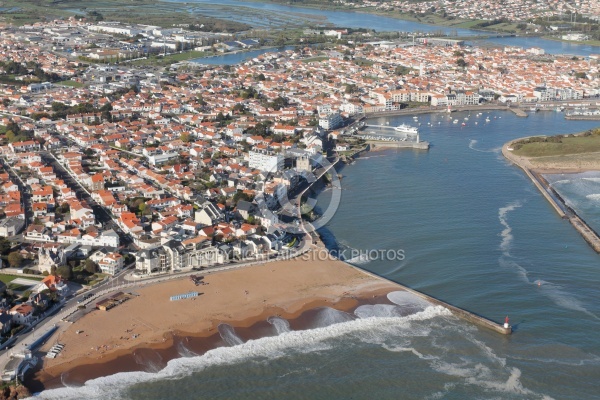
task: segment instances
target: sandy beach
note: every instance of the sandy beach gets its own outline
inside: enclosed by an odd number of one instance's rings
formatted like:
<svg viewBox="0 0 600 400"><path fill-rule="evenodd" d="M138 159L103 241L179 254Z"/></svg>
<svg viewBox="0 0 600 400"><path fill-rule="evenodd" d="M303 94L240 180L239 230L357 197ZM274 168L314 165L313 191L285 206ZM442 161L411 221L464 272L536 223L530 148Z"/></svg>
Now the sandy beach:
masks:
<svg viewBox="0 0 600 400"><path fill-rule="evenodd" d="M300 258L269 263L206 275L205 279L206 285L197 286L187 278L130 289L136 296L108 311L95 310L72 324L63 326L40 351L45 352L56 342L65 344L64 349L56 359L44 358L42 370L36 373L34 380L43 383L45 387L54 387L63 372L95 364L104 364L140 349L167 349L173 346L175 337L209 337L218 334L217 327L220 323L226 323L238 328L249 327L276 314L287 319L295 319L307 310L325 306L346 310L356 307L361 299L379 297L402 288L393 283L367 274L340 261L330 258L322 260L325 251L308 253ZM202 293L197 297L170 302L170 296L195 291ZM132 367L123 365L125 371Z"/></svg>

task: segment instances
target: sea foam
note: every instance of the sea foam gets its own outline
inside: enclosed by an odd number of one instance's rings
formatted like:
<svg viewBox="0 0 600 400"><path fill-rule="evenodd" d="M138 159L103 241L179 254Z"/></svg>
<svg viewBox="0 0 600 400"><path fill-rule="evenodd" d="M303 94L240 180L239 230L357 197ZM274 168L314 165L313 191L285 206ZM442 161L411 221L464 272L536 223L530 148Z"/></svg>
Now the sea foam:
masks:
<svg viewBox="0 0 600 400"><path fill-rule="evenodd" d="M233 364L243 362L250 359L263 358L273 359L285 356L290 349L305 352L318 351L332 347L326 341L349 335L359 337L379 329L404 329L410 331L412 322L425 321L440 317L452 317L450 311L440 306L430 306L421 312L404 317L357 319L324 327L300 331L292 331L284 335L271 336L249 341L232 347L220 347L209 351L203 355L197 357L179 358L169 361L165 368L156 373L142 372L130 372L120 373L87 381L82 387L68 387L48 390L36 395L38 399L55 399L59 400L78 399L123 399L127 398L126 392L132 385L166 379L177 379L203 370L212 366Z"/></svg>

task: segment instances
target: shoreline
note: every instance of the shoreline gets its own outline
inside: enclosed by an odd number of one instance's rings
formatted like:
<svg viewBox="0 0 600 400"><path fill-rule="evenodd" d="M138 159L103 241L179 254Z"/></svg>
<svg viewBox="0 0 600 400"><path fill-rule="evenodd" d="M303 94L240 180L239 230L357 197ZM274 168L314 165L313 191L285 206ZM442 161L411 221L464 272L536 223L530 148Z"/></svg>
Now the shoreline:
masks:
<svg viewBox="0 0 600 400"><path fill-rule="evenodd" d="M159 370L165 367L168 361L185 356L179 349L181 342L195 357L227 344L220 334L219 325L228 323L244 341L273 335L273 328L266 318L277 316L286 319L294 330L312 329L311 320L324 306L348 313L363 304L392 304L385 296L391 292L404 291L424 300L432 306L442 306L455 316L475 325L507 335L513 330L484 317L470 312L330 256L325 260L317 256L326 250L322 242L307 255L291 260L270 263L207 275L208 289L200 297L173 302L162 301L155 292L161 290L165 296L175 290L185 292L192 283L186 278L154 284L135 290L139 296L107 312L96 311L61 329L57 338L48 341L39 351L45 352L57 341L67 345L56 359L45 359L42 367L26 380L28 387L36 391L61 387L66 383L80 385L91 379L112 375L119 372L143 371L140 360L153 357L162 363ZM193 310L193 304L205 303L200 311L205 313L205 318L192 311L192 322L185 320L186 313L171 312L182 320L156 326L152 315L147 315L150 309L159 315L169 309L169 304L188 303L184 310ZM115 339L123 332L134 333L144 341L130 342L128 338ZM224 296L213 296L211 307L208 298L213 285L225 291ZM255 290L259 291L259 299L249 302L239 301L253 294ZM262 282L271 275L274 285L266 289ZM95 329L100 331L94 339L86 340ZM240 285L247 288L241 295L238 290ZM237 274L239 279L234 281L227 279ZM152 297L144 298L147 292L152 292ZM221 285L227 280L231 287Z"/></svg>
<svg viewBox="0 0 600 400"><path fill-rule="evenodd" d="M128 349L117 350L97 360L89 362L78 362L63 364L54 367L47 371L43 370L36 372L35 379L29 379L27 383L29 388L38 391L63 387L64 374L66 373L69 383L80 385L89 380L124 372L146 371L138 362L136 356L140 354L158 354L163 362L160 367L165 368L169 361L186 356L182 354L180 347L182 343L191 356L201 356L214 349L229 346L222 338L218 330L215 329L205 333L178 331L164 333L165 341L145 344ZM332 308L336 310L350 313L360 305L371 304L391 303L387 301L386 294L393 290L386 288L372 291L366 291L360 296L344 297L335 302L325 299L314 299L300 309L290 313L278 307L268 307L259 314L234 322L227 323L243 341L254 340L267 336L273 336L271 329L271 324L267 322L267 318L276 316L287 320L293 330L307 330L311 328L307 321L311 315L326 307Z"/></svg>
<svg viewBox="0 0 600 400"><path fill-rule="evenodd" d="M534 168L529 159L512 153L512 144L516 141L524 139L523 138L510 141L502 146L502 155L509 161L523 170L537 188L562 219L568 219L571 224L581 235L594 251L600 254L600 235L586 223L584 219L579 216L575 210L568 206L563 198L552 187L541 174L571 174L580 173L588 171L600 170L599 168L565 168L561 169L545 168Z"/></svg>
<svg viewBox="0 0 600 400"><path fill-rule="evenodd" d="M230 324L236 329L247 329L271 316L278 315L287 319L298 319L303 313L325 306L347 311L370 298L378 298L390 292L402 290L401 286L382 278L375 278L330 257L327 261L312 261L299 259L276 262L207 275L205 279L208 285L200 288L204 293L195 300L190 299L168 302L168 295L194 290L194 285L189 279L183 278L132 289L140 295L107 312L96 310L72 324L64 326L39 350L44 354L55 342L65 343L65 348L56 359L44 359L43 367L28 379L28 384L35 389L61 387L63 373L68 372L69 376L80 374L87 379L122 372L121 365L127 370L137 370L133 354L150 349L172 355L168 359L177 358L172 349L178 337L187 337L208 344L196 344L206 352L220 341L218 326L222 323ZM264 280L278 282L270 287L264 287ZM170 308L181 306L179 311Z"/></svg>

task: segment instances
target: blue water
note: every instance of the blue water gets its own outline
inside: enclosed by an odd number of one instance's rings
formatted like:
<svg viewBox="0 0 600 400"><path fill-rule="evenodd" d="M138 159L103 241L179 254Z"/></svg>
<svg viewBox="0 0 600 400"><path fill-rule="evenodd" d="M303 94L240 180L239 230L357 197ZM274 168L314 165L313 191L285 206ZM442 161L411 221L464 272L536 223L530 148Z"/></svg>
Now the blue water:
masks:
<svg viewBox="0 0 600 400"><path fill-rule="evenodd" d="M294 46L282 46L284 47L272 48L267 48L226 54L215 56L199 58L191 60L191 61L202 64L215 65L234 65L253 58L266 53L273 52L280 52L293 49L296 47Z"/></svg>
<svg viewBox="0 0 600 400"><path fill-rule="evenodd" d="M341 171L343 192L341 206L322 233L330 245L345 249L403 249L406 259L390 261L378 259L356 260L362 267L498 321L509 315L515 333L507 337L476 327L433 307L408 317L371 312L356 318L327 311L320 319L321 327L306 331L293 331L281 320L274 336L171 361L161 372L130 372L90 381L83 387L44 391L43 398L208 399L472 399L599 399L598 382L600 375L600 268L598 256L567 221L561 219L519 169L505 161L499 151L503 142L526 135L571 133L595 127L591 121L565 121L561 113L543 112L521 119L508 112L493 111L478 117L472 112L466 127L454 124L443 114L419 117L423 139L432 142L430 151L387 151L370 153ZM379 118L378 123L415 123L411 117ZM319 196L319 204L326 204L331 192L325 191ZM239 343L234 331L227 329L228 342ZM452 114L462 119L467 113Z"/></svg>
<svg viewBox="0 0 600 400"><path fill-rule="evenodd" d="M229 19L250 24L257 27L270 28L282 28L288 26L292 23L302 24L301 15L306 15L304 22L312 16L318 16L326 19L322 22L312 20L312 25L324 25L324 22L342 27L374 29L378 31L427 32L440 32L453 36L471 36L484 34L489 34L488 32L437 26L368 14L344 11L334 11L313 9L269 3L259 3L231 0L221 0L217 2L213 0L191 0L184 2L180 0L164 0L168 2L186 3L192 12L213 17ZM559 54L563 53L584 56L600 53L600 46L579 45L548 40L536 37L510 37L506 38L490 38L485 41L498 45L507 45L525 47L539 47L551 54ZM254 13L249 13L248 10L264 12L264 18L257 18Z"/></svg>
<svg viewBox="0 0 600 400"><path fill-rule="evenodd" d="M597 232L600 232L600 171L589 171L584 173L572 174L548 174L544 176L552 186L563 198L569 206L576 210L579 215L587 222L589 226Z"/></svg>

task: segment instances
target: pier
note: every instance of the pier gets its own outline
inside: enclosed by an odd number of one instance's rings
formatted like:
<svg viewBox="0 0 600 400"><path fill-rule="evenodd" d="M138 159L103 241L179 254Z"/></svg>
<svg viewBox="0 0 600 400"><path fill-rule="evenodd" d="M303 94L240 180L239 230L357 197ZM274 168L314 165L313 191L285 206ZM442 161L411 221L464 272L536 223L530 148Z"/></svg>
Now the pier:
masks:
<svg viewBox="0 0 600 400"><path fill-rule="evenodd" d="M505 335L509 335L513 332L511 326L506 327L502 324L491 320L487 318L466 310L450 304L441 300L421 292L385 278L355 266L348 264L350 266L361 271L366 274L373 277L386 280L393 283L403 290L413 294L433 304L441 306L449 310L454 315L462 319L479 326L488 329L490 329L498 333Z"/></svg>
<svg viewBox="0 0 600 400"><path fill-rule="evenodd" d="M574 228L581 234L584 239L596 252L600 254L600 235L585 222L572 208L568 206L564 200L539 173L532 170L528 160L522 157L517 156L512 153L512 146L513 140L502 147L502 154L510 161L522 169L558 214L562 218L568 219Z"/></svg>
<svg viewBox="0 0 600 400"><path fill-rule="evenodd" d="M494 321L482 316L453 305L439 299L403 285L369 271L348 263L342 260L345 264L354 269L373 278L389 282L398 287L398 289L411 293L435 305L441 306L449 310L455 316L468 322L484 328L492 330L500 334L509 335L512 333L512 327ZM324 243L319 238L316 243L316 247L325 247Z"/></svg>

